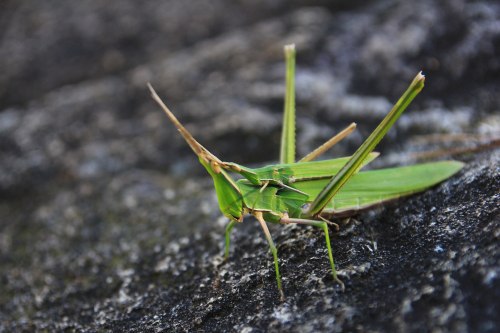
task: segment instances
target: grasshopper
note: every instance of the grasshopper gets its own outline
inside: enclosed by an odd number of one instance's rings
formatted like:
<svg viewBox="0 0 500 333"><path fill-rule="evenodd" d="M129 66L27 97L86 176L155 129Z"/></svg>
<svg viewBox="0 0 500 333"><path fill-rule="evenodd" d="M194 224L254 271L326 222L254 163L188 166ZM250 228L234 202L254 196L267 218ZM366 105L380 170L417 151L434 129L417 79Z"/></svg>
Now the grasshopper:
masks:
<svg viewBox="0 0 500 333"><path fill-rule="evenodd" d="M338 278L333 257L328 226L332 224L331 219L339 217L345 217L395 199L422 191L450 177L464 167L460 161L445 161L368 171L359 170L379 155L372 151L423 87L425 78L420 71L401 97L382 121L352 156L320 161L313 161L319 156L354 130L356 125L352 124L299 161L295 162L295 45L286 45L285 49L286 67L286 82L285 101L280 156L280 163L259 168L249 168L235 163L222 161L199 143L195 139L162 101L149 83L148 85L153 98L160 106L194 152L213 179L220 210L230 221L225 230L225 259L229 257L230 233L237 222L242 222L245 215L253 215L261 226L273 257L277 285L282 301L284 296L279 268L277 250L266 223L285 224L299 224L317 227L323 229L333 279L344 289L344 283ZM240 179L236 180L229 174L239 174Z"/></svg>

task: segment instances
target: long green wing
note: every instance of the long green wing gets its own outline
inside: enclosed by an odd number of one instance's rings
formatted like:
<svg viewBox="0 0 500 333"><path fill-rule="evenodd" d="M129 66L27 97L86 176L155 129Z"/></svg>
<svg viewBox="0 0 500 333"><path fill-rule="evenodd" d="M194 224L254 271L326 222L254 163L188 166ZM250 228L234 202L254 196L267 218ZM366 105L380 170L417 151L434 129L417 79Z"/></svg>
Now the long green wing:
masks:
<svg viewBox="0 0 500 333"><path fill-rule="evenodd" d="M443 161L441 162L427 163L408 166L360 172L353 176L342 188L333 199L327 204L323 213L330 215L341 215L346 212L353 212L371 207L390 200L422 191L445 180L457 172L463 167L463 163L455 161ZM293 187L303 192L308 194L310 198L315 198L330 180L326 179L297 182Z"/></svg>
<svg viewBox="0 0 500 333"><path fill-rule="evenodd" d="M300 181L325 178L330 178L339 172L340 169L346 164L350 157L343 157L341 158L318 161L271 165L250 170L257 176L261 183L267 181L281 182L284 184L291 184ZM371 153L364 161L363 166L374 160L379 154L377 153Z"/></svg>

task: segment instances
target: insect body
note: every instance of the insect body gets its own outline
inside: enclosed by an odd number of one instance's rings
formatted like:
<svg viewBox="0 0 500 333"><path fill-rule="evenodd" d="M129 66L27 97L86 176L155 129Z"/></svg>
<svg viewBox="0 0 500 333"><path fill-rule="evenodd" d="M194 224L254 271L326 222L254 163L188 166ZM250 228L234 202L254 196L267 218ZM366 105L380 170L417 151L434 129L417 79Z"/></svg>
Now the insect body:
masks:
<svg viewBox="0 0 500 333"><path fill-rule="evenodd" d="M424 190L448 178L460 170L464 164L456 161L447 161L368 171L359 170L379 155L372 151L406 108L423 87L425 78L421 73L417 74L407 90L378 126L352 156L322 161L312 161L355 129L353 124L298 162L295 162L295 126L294 85L295 51L293 44L285 47L287 65L285 108L281 146L280 163L260 168L249 168L235 163L222 161L197 142L162 101L149 84L153 99L159 104L198 157L200 162L212 176L221 212L230 220L225 233L225 259L229 254L230 233L237 221L241 222L246 214L254 215L263 230L273 255L277 284L282 299L284 299L279 270L277 251L266 223L293 224L308 225L321 228L324 232L333 278L344 288L344 284L337 276L330 243L328 227L332 218L351 215L363 209L367 209L381 203ZM235 181L229 173L239 174L242 178Z"/></svg>

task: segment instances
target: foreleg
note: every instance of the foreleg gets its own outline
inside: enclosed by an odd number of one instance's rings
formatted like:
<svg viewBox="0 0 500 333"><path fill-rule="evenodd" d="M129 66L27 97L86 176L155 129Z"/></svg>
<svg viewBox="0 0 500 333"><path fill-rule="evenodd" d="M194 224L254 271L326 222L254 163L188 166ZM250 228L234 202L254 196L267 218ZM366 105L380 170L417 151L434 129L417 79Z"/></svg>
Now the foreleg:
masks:
<svg viewBox="0 0 500 333"><path fill-rule="evenodd" d="M225 262L228 258L229 257L230 241L231 232L235 225L236 221L232 220L231 220L225 229L225 243L224 256L224 260Z"/></svg>
<svg viewBox="0 0 500 333"><path fill-rule="evenodd" d="M261 226L263 230L273 256L276 276L277 283L278 289L280 293L281 300L284 301L285 297L282 289L281 278L279 270L279 265L278 261L277 250L272 238L269 230L266 223L263 218L262 213L263 212L255 212L254 215L257 219Z"/></svg>

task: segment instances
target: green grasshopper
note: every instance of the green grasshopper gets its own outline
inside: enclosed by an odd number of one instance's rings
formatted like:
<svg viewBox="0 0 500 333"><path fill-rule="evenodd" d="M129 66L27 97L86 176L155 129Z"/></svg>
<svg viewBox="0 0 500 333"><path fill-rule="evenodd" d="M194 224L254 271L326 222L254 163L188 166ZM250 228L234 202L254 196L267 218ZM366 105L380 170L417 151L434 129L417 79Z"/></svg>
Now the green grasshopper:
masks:
<svg viewBox="0 0 500 333"><path fill-rule="evenodd" d="M321 161L313 161L319 156L354 130L354 123L299 161L295 162L295 45L286 45L285 49L286 67L286 91L280 155L280 163L259 168L249 168L235 163L222 161L197 142L162 101L149 83L148 85L153 98L161 107L189 145L213 179L221 212L230 220L225 231L225 259L229 257L230 234L237 221L242 223L244 215L251 214L256 218L263 230L273 256L277 285L282 300L284 299L278 261L277 250L266 223L287 224L302 224L321 228L324 233L333 279L344 289L344 285L337 275L331 248L328 225L335 224L329 220L339 217L345 217L394 199L422 191L450 177L463 167L462 162L452 161L436 162L409 166L368 171L359 170L379 155L372 151L423 87L425 78L422 73L418 73L406 91L383 120L352 156ZM238 173L242 179L234 180L229 173Z"/></svg>

